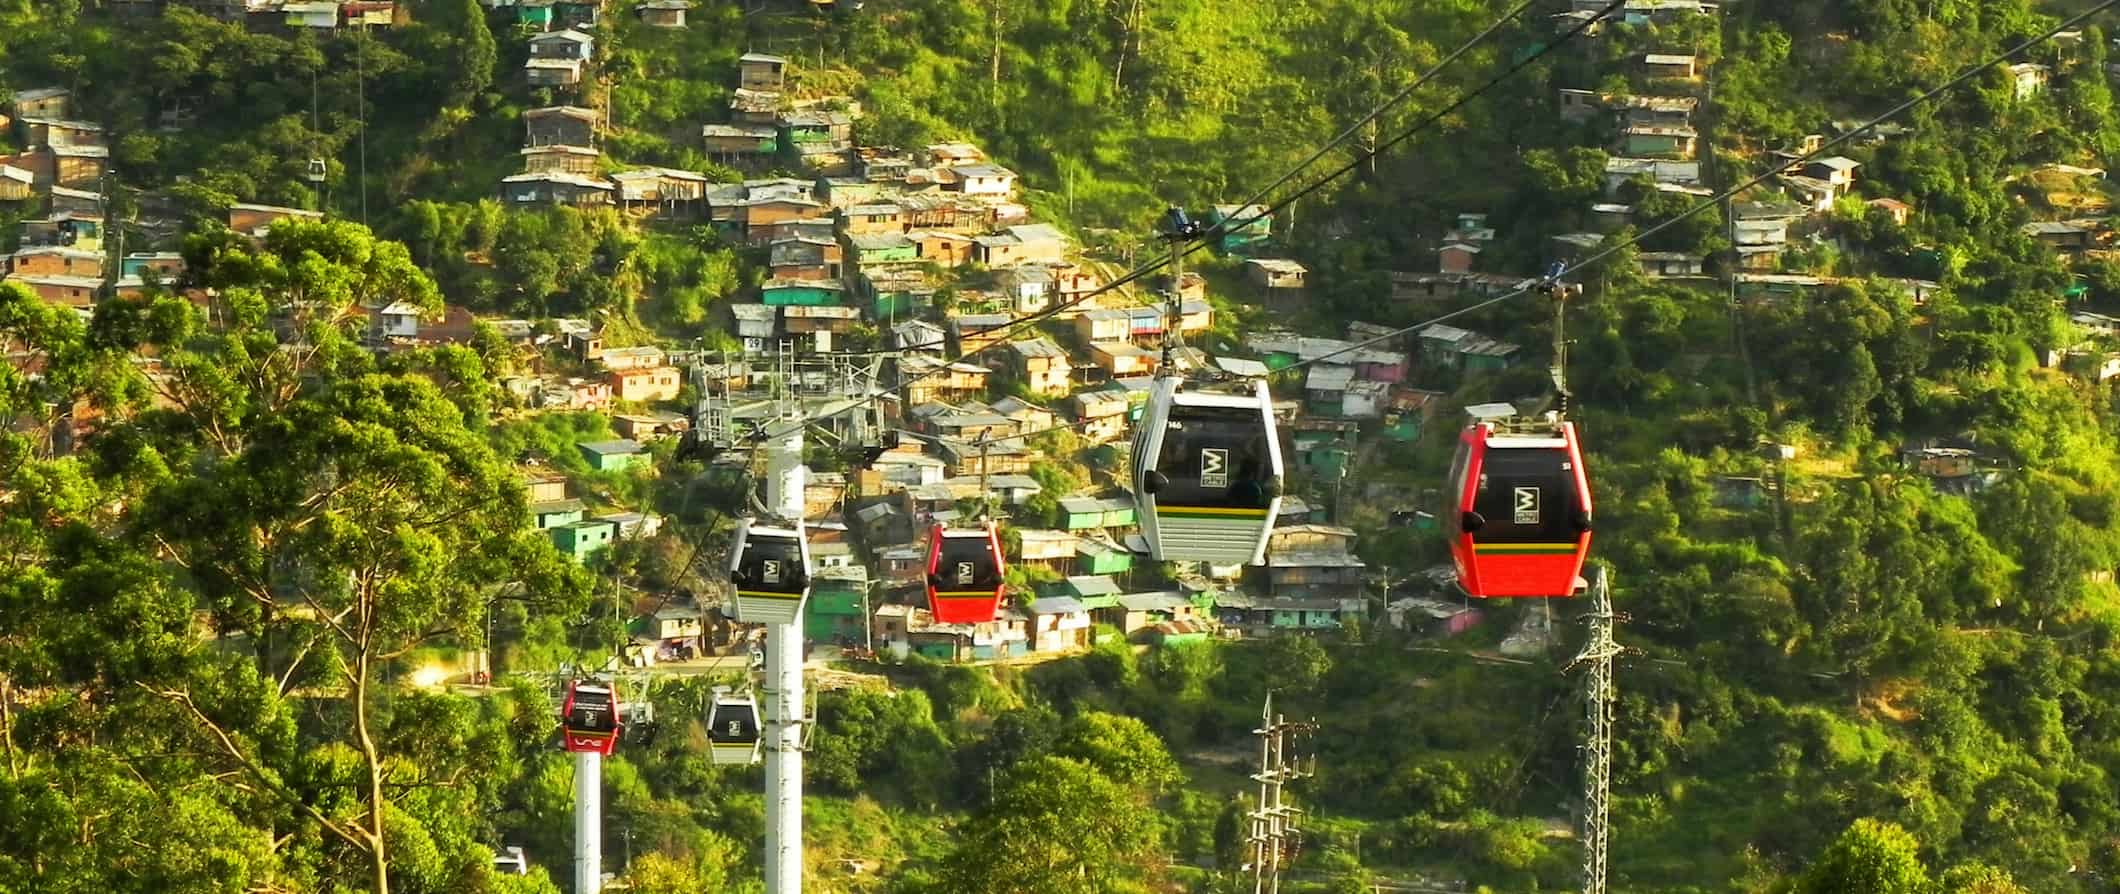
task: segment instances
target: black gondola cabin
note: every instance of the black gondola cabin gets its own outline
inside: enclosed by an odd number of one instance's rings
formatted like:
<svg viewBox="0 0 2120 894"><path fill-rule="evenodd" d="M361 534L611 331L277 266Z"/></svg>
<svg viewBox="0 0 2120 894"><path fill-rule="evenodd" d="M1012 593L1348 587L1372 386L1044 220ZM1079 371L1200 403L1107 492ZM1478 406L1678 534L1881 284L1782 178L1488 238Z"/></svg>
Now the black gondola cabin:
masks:
<svg viewBox="0 0 2120 894"><path fill-rule="evenodd" d="M623 727L618 719L619 703L614 689L601 683L585 680L570 682L562 714L563 746L568 752L591 752L607 756L612 754Z"/></svg>
<svg viewBox="0 0 2120 894"><path fill-rule="evenodd" d="M753 696L717 693L707 718L711 762L721 765L742 765L756 763L761 753L762 737L758 706Z"/></svg>
<svg viewBox="0 0 2120 894"><path fill-rule="evenodd" d="M736 619L746 623L776 624L798 622L810 590L811 566L806 527L799 521L789 528L761 524L755 519L746 518L739 521L730 554L730 574L736 593Z"/></svg>
<svg viewBox="0 0 2120 894"><path fill-rule="evenodd" d="M1165 376L1156 380L1133 444L1138 524L1156 560L1260 564L1279 509L1283 466L1270 394L1264 380L1252 380L1248 395L1184 391L1177 376Z"/></svg>
<svg viewBox="0 0 2120 894"><path fill-rule="evenodd" d="M928 571L928 594L933 620L938 623L976 624L990 622L995 618L1005 591L1005 561L994 522L988 522L983 527L972 529L946 529L938 524L931 531Z"/></svg>
<svg viewBox="0 0 2120 894"><path fill-rule="evenodd" d="M1574 424L1564 421L1555 428L1528 434L1501 431L1492 423L1479 423L1464 430L1451 468L1446 492L1455 498L1445 524L1460 587L1473 597L1566 597L1575 594L1591 539L1591 496Z"/></svg>

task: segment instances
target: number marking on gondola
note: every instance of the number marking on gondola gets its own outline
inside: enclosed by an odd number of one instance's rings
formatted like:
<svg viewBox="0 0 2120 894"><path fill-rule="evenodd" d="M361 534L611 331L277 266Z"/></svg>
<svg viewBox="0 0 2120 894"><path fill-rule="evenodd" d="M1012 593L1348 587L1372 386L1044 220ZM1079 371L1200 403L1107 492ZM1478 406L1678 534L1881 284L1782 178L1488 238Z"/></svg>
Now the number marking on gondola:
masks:
<svg viewBox="0 0 2120 894"><path fill-rule="evenodd" d="M1228 464L1228 448L1203 448L1201 452L1201 461L1200 482L1202 487L1211 488L1225 488L1229 485Z"/></svg>
<svg viewBox="0 0 2120 894"><path fill-rule="evenodd" d="M1514 523L1520 525L1538 525L1540 521L1540 489L1536 487L1514 487Z"/></svg>

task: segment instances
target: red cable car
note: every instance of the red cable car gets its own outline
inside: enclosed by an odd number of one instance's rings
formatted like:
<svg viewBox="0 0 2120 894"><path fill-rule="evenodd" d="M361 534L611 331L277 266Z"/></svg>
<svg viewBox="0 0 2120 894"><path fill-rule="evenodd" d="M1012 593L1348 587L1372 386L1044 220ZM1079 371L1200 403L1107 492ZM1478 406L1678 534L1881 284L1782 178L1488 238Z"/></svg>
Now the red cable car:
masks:
<svg viewBox="0 0 2120 894"><path fill-rule="evenodd" d="M1575 594L1591 539L1591 497L1576 431L1571 422L1561 422L1557 429L1528 432L1505 431L1489 421L1465 429L1450 471L1447 491L1453 499L1446 525L1460 588L1473 597L1566 597Z"/></svg>
<svg viewBox="0 0 2120 894"><path fill-rule="evenodd" d="M563 733L563 747L570 752L592 752L607 756L613 752L621 732L618 699L614 688L594 681L578 680L570 682L562 715Z"/></svg>
<svg viewBox="0 0 2120 894"><path fill-rule="evenodd" d="M951 530L936 524L931 532L928 572L928 594L933 620L938 623L978 624L993 621L1005 592L1004 574L1006 567L995 524L990 521L980 528Z"/></svg>

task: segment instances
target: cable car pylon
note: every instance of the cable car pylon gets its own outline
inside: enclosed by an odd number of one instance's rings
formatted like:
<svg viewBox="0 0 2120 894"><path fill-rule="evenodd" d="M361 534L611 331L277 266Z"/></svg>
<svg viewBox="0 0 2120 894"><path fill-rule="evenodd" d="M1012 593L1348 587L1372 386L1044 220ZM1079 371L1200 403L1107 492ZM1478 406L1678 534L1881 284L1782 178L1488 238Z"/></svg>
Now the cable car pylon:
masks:
<svg viewBox="0 0 2120 894"><path fill-rule="evenodd" d="M1618 618L1610 603L1610 570L1602 566L1593 566L1589 573L1590 611L1583 617L1589 631L1584 645L1569 667L1584 667L1583 687L1586 723L1581 747L1583 784L1578 833L1583 843L1582 894L1605 894L1610 840L1609 798L1616 689L1613 673L1613 659L1624 651L1613 635Z"/></svg>

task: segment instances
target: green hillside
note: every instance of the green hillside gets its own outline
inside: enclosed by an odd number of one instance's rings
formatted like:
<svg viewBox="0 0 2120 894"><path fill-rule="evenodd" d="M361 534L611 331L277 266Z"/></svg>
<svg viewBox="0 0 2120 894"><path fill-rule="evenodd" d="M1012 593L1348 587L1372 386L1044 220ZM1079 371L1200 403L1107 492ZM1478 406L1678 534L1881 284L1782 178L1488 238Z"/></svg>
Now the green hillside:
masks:
<svg viewBox="0 0 2120 894"><path fill-rule="evenodd" d="M617 438L613 413L688 412L696 383L668 396L542 416L509 386L601 376L557 322L592 319L609 348L740 349L730 306L756 303L782 261L727 221L504 201L502 178L521 173L525 110L580 103L603 115L592 176L675 168L714 188L814 173L794 150L739 158L703 146L701 127L728 122L741 54L788 58L787 100L856 113L852 142L881 151L965 140L1017 174L1028 219L1056 224L1108 275L1144 258L1157 214L1248 199L1515 5L1494 0L868 0L863 5L700 1L682 31L643 24L636 0L603 5L593 79L572 93L522 83L535 25L474 0L399 2L397 23L372 31L245 27L179 8L123 19L117 1L0 0L0 95L55 85L111 136L104 208L133 250L181 253L186 275L104 298L89 320L13 275L0 293L0 892L568 891L573 770L552 742L556 665L604 662L628 623L719 583L726 517L749 509L736 486L665 439L633 470L591 469L579 445ZM1560 39L1559 4L1537 4L1266 200L1357 162L1276 215L1270 252L1309 268L1298 304L1255 284L1238 256L1199 256L1218 323L1200 339L1219 353L1272 326L1337 339L1352 321L1413 328L1486 295L1414 293L1469 214L1486 216L1473 271L1517 283L1590 246L1622 243L1759 174L1779 176L1567 275L1585 288L1568 310L1569 374L1597 504L1594 558L1612 571L1620 620L1610 890L1650 894L2120 891L2120 715L2105 697L2120 676L2120 266L2107 170L2120 152L2104 14L1961 87L1825 154L1852 162L1850 183L1783 168L1827 139L2094 5L2090 0L1754 0ZM1440 535L1393 518L1432 510L1464 407L1546 394L1552 305L1526 295L1448 322L1521 347L1506 369L1436 361L1424 339L1404 385L1424 395L1411 441L1367 420L1346 479L1305 492L1359 534L1364 620L1321 632L1132 646L1114 629L1093 647L1022 662L840 661L830 669L807 762L810 890L870 894L1251 891L1240 875L1261 700L1317 722L1316 775L1291 787L1309 830L1284 890L1579 890L1580 603L1487 601L1467 632L1393 628L1385 598L1459 596L1420 577L1449 558ZM640 892L763 891L761 771L710 763L702 718L728 667L644 686L658 717L605 766L605 865ZM563 476L589 512L660 512L665 530L571 563L538 526L520 479L526 457ZM1124 452L1047 435L1019 527L1059 527L1058 497L1096 492ZM452 343L376 353L369 319L396 305L488 320ZM936 308L1008 309L987 265L927 266ZM422 687L420 672L465 661L491 641L499 686ZM224 224L237 203L318 210L255 239ZM1372 159L1361 155L1522 61L1522 71ZM0 248L21 246L47 200L0 200ZM1626 96L1688 100L1684 126L1635 127ZM1607 166L1634 153L1699 163L1686 183ZM878 348L896 315L870 314L839 336L839 349ZM542 868L526 878L493 872L492 850L513 844ZM1504 637L1551 620L1551 644L1518 651ZM1646 65L1644 55L1691 55L1692 77ZM35 155L15 121L0 156ZM1572 118L1562 91L1583 91L1599 109ZM1282 398L1309 397L1295 372L1274 381ZM1071 323L1041 333L1078 348ZM1029 394L997 379L984 398ZM850 460L818 447L819 471Z"/></svg>

